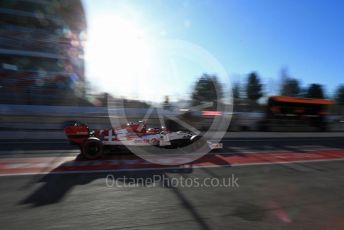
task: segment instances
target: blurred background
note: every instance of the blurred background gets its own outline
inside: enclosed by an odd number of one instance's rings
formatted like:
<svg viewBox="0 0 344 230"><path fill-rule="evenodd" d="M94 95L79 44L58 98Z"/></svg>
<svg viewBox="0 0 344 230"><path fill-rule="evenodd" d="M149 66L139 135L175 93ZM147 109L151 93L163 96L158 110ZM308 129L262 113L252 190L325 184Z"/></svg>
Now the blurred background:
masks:
<svg viewBox="0 0 344 230"><path fill-rule="evenodd" d="M302 229L344 229L344 166L344 77L344 1L336 0L124 0L0 0L0 192L0 225L7 229L91 229L257 229ZM184 156L177 154L165 155L162 150L148 145L147 150L165 165L152 164L122 148L105 149L103 158L95 160L84 160L79 146L71 145L64 133L63 128L78 121L87 124L90 129L107 129L114 125L144 119L150 128L165 126L172 131L193 129L212 141L221 138L222 149L217 149L190 163L179 165ZM230 179L232 186L237 177L239 186L228 187L212 183ZM199 156L197 149L204 149L203 138L189 147L197 146L191 156ZM196 182L211 182L211 186L187 186L190 179ZM91 137L90 145L97 152L102 152L102 146ZM112 176L116 186L108 186L108 175ZM83 136L86 130L82 127L75 132ZM186 182L186 186L175 186L175 181ZM188 154L190 148L179 151Z"/></svg>
<svg viewBox="0 0 344 230"><path fill-rule="evenodd" d="M36 131L57 131L57 136L62 137L60 132L64 126L75 120L87 123L91 128L110 127L108 109L111 100L110 110L125 109L129 121L142 120L151 106L188 122L198 129L207 130L215 118L232 119L229 131L338 131L344 129L344 87L342 83L343 67L342 62L343 46L341 40L344 35L340 30L338 19L343 16L331 5L301 1L300 4L281 2L277 5L268 1L256 2L222 1L179 1L163 4L159 1L152 1L147 4L137 1L101 1L55 0L49 1L27 0L5 0L0 3L1 24L0 29L0 129L4 138L15 138L19 131L30 131L29 135ZM146 120L152 125L160 125L158 113L153 113ZM172 129L182 129L166 118L166 123ZM162 41L183 40L190 42L181 44Z"/></svg>

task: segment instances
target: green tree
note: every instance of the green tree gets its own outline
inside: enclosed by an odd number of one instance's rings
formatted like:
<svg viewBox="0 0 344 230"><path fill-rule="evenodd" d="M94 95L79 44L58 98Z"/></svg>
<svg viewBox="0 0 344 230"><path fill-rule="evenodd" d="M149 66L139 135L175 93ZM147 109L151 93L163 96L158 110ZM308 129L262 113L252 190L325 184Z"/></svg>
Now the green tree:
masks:
<svg viewBox="0 0 344 230"><path fill-rule="evenodd" d="M342 85L338 87L335 94L335 99L338 104L343 105L344 105L344 85Z"/></svg>
<svg viewBox="0 0 344 230"><path fill-rule="evenodd" d="M259 78L255 72L249 74L247 83L246 88L246 94L248 99L255 102L263 96L263 92L262 91L263 87Z"/></svg>
<svg viewBox="0 0 344 230"><path fill-rule="evenodd" d="M308 89L307 92L306 96L309 98L320 98L320 99L324 98L324 94L323 87L319 84L311 84Z"/></svg>
<svg viewBox="0 0 344 230"><path fill-rule="evenodd" d="M204 103L212 102L213 104L212 108L217 106L217 102L221 99L223 95L223 91L222 86L218 80L216 75L203 74L198 80L195 85L192 95L191 100L192 98L192 105L195 106L200 105Z"/></svg>
<svg viewBox="0 0 344 230"><path fill-rule="evenodd" d="M232 89L233 93L233 98L235 99L239 99L241 97L240 92L241 88L240 90L240 85L239 83L235 83L233 87L233 91Z"/></svg>
<svg viewBox="0 0 344 230"><path fill-rule="evenodd" d="M284 96L290 96L295 97L300 96L301 90L300 84L298 80L293 78L285 78L282 83L281 91L280 94Z"/></svg>

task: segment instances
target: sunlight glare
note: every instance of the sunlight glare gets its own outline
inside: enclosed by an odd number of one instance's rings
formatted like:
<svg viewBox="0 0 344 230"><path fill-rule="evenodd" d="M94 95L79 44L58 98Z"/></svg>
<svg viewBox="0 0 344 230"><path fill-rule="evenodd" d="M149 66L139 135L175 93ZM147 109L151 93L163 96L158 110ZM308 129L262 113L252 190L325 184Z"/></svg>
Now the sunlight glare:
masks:
<svg viewBox="0 0 344 230"><path fill-rule="evenodd" d="M150 43L144 30L140 27L132 22L115 15L100 16L91 22L89 26L88 39L85 51L86 67L88 74L88 80L97 85L100 90L108 92L115 96L122 96L132 98L138 97L139 93L138 85L142 78L149 81L150 72L153 67L153 47Z"/></svg>

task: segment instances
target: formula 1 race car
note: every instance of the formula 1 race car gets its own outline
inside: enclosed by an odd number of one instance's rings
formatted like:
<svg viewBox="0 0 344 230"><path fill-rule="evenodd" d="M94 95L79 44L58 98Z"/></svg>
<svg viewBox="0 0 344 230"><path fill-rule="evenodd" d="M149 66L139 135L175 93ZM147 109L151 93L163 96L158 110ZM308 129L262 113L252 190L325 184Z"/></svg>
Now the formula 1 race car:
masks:
<svg viewBox="0 0 344 230"><path fill-rule="evenodd" d="M70 143L78 145L80 147L82 155L87 159L96 159L101 157L106 147L121 146L153 146L169 148L175 148L187 146L201 139L202 136L183 131L171 132L164 128L148 128L144 122L140 121L135 123L129 123L116 128L90 130L88 126L79 122L74 122L63 129L68 138ZM207 144L210 149L222 149L222 143L213 143L207 140Z"/></svg>

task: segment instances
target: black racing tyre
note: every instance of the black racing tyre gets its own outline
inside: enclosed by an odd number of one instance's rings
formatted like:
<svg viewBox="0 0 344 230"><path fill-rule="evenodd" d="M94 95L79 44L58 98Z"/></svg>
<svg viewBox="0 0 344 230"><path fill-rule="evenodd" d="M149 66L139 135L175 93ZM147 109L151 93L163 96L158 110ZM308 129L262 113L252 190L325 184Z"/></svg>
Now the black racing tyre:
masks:
<svg viewBox="0 0 344 230"><path fill-rule="evenodd" d="M81 147L81 152L84 157L91 160L100 158L103 154L103 146L102 142L98 138L92 137L91 137L84 141Z"/></svg>

